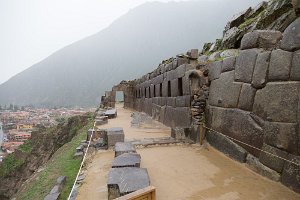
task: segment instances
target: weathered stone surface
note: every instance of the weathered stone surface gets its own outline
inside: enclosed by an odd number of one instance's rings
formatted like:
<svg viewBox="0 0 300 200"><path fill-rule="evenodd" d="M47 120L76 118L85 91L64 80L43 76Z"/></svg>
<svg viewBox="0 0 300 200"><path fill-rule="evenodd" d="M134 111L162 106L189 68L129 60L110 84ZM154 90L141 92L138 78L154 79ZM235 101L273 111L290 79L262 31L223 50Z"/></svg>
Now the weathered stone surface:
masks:
<svg viewBox="0 0 300 200"><path fill-rule="evenodd" d="M264 140L267 144L284 150L290 153L294 154L298 154L298 124L296 123L290 123L270 122L265 122L264 129L264 134L265 138Z"/></svg>
<svg viewBox="0 0 300 200"><path fill-rule="evenodd" d="M296 20L287 27L283 34L283 38L281 44L281 48L288 51L292 51L300 49L300 18L299 16Z"/></svg>
<svg viewBox="0 0 300 200"><path fill-rule="evenodd" d="M117 117L117 110L115 109L110 109L105 112L105 117L106 115L109 119Z"/></svg>
<svg viewBox="0 0 300 200"><path fill-rule="evenodd" d="M242 84L240 83L235 83L234 80L234 71L229 71L231 72L225 72L221 74L219 79L212 81L210 88L209 97L209 104L211 105L223 107L227 107L236 108L238 103L238 100Z"/></svg>
<svg viewBox="0 0 300 200"><path fill-rule="evenodd" d="M296 192L300 193L300 156L289 155L288 158L289 160L298 164L298 165L291 163L287 162L285 163L282 175L281 182L285 185L292 189Z"/></svg>
<svg viewBox="0 0 300 200"><path fill-rule="evenodd" d="M253 108L253 112L264 119L268 121L284 122L291 123L297 123L297 110L298 104L299 98L298 100L299 89L300 85L299 82L275 82L273 83L267 83L266 87L262 89L257 91L256 94Z"/></svg>
<svg viewBox="0 0 300 200"><path fill-rule="evenodd" d="M164 124L170 127L189 127L191 123L191 121L190 108L186 107L181 107L175 108L168 106L166 108L164 120Z"/></svg>
<svg viewBox="0 0 300 200"><path fill-rule="evenodd" d="M168 106L175 107L176 105L176 97L170 97L166 98L167 100L167 104Z"/></svg>
<svg viewBox="0 0 300 200"><path fill-rule="evenodd" d="M206 138L209 143L214 147L225 154L234 159L242 163L244 163L246 160L247 152L243 148L236 144L226 137L225 136L218 133L217 132L207 131L206 134Z"/></svg>
<svg viewBox="0 0 300 200"><path fill-rule="evenodd" d="M222 52L218 51L213 53L209 56L208 60L210 61L214 61L219 58L220 58L220 53Z"/></svg>
<svg viewBox="0 0 300 200"><path fill-rule="evenodd" d="M54 194L49 194L43 199L46 200L58 200L60 195L60 193L52 193Z"/></svg>
<svg viewBox="0 0 300 200"><path fill-rule="evenodd" d="M163 106L167 105L166 100L168 98L164 97L160 97L159 99L158 97L158 105Z"/></svg>
<svg viewBox="0 0 300 200"><path fill-rule="evenodd" d="M57 178L57 184L62 185L64 185L66 182L66 176L61 176Z"/></svg>
<svg viewBox="0 0 300 200"><path fill-rule="evenodd" d="M206 55L201 55L200 57L199 55L198 61L203 62L207 62L208 60L208 56Z"/></svg>
<svg viewBox="0 0 300 200"><path fill-rule="evenodd" d="M117 142L115 145L115 149L114 147L115 153L115 157L117 157L125 153L136 153L136 152L135 148L133 144L129 142Z"/></svg>
<svg viewBox="0 0 300 200"><path fill-rule="evenodd" d="M263 176L264 176L274 181L280 181L280 177L281 177L279 173L263 165L263 164L258 161L260 160L250 154L248 154L246 159L246 163L249 168Z"/></svg>
<svg viewBox="0 0 300 200"><path fill-rule="evenodd" d="M184 76L186 71L186 65L182 65L180 66L176 69L177 77L180 78Z"/></svg>
<svg viewBox="0 0 300 200"><path fill-rule="evenodd" d="M250 50L245 50L241 51L240 55L238 56L236 60L235 73L235 81L243 82L247 83L251 83L252 79L252 73L253 75L254 68L256 61L257 56L260 51L261 50L255 49L248 49Z"/></svg>
<svg viewBox="0 0 300 200"><path fill-rule="evenodd" d="M190 105L190 100L191 102L190 98L191 99L189 95L185 95L187 96L180 96L176 97L176 107L189 107Z"/></svg>
<svg viewBox="0 0 300 200"><path fill-rule="evenodd" d="M107 136L106 140L108 147L116 146L114 145L118 142L124 142L124 133L123 128L119 127L113 127L115 128L111 128L107 129Z"/></svg>
<svg viewBox="0 0 300 200"><path fill-rule="evenodd" d="M241 42L241 49L261 48L268 49L272 49L277 47L278 43L281 39L282 38L282 34L280 31L266 30L255 30L255 31L245 34Z"/></svg>
<svg viewBox="0 0 300 200"><path fill-rule="evenodd" d="M167 80L169 81L175 79L177 79L177 75L176 70L170 70L172 71L168 71L167 74Z"/></svg>
<svg viewBox="0 0 300 200"><path fill-rule="evenodd" d="M271 52L267 51L258 54L254 70L252 79L252 83L251 83L254 88L263 88L265 85L267 81L267 73L269 65L270 57L270 53Z"/></svg>
<svg viewBox="0 0 300 200"><path fill-rule="evenodd" d="M171 80L171 96L174 97L178 96L179 95L178 92L178 79L177 78L173 80Z"/></svg>
<svg viewBox="0 0 300 200"><path fill-rule="evenodd" d="M221 73L222 67L222 61L216 61L218 62L213 62L210 64L209 65L209 80L211 81L219 78Z"/></svg>
<svg viewBox="0 0 300 200"><path fill-rule="evenodd" d="M292 64L290 76L290 79L296 81L300 81L300 50L293 53L293 55Z"/></svg>
<svg viewBox="0 0 300 200"><path fill-rule="evenodd" d="M240 50L238 49L229 49L225 50L220 53L220 57L225 58L231 57L235 57L239 55Z"/></svg>
<svg viewBox="0 0 300 200"><path fill-rule="evenodd" d="M109 173L108 176L108 180L107 184L108 190L108 199L111 200L124 195L144 188L150 185L150 180L148 174L147 169L142 168L130 167L126 167L124 168L112 168Z"/></svg>
<svg viewBox="0 0 300 200"><path fill-rule="evenodd" d="M254 146L261 149L263 142L263 130L261 120L258 116L253 115L252 113L236 109L221 108L217 107L209 106L209 111L208 115L212 117L208 121L209 126L213 129L238 140ZM242 144L238 144L241 146L252 154L258 157L259 151L254 150L254 149L249 147Z"/></svg>
<svg viewBox="0 0 300 200"><path fill-rule="evenodd" d="M281 173L284 165L285 161L277 157L276 156L278 156L287 159L288 153L280 150L271 146L264 144L262 148L262 150L267 152L271 154L269 154L262 152L261 153L259 157L259 161L263 164L276 171L280 173ZM274 154L275 156L273 156Z"/></svg>
<svg viewBox="0 0 300 200"><path fill-rule="evenodd" d="M272 51L271 55L269 68L268 79L272 81L284 80L288 80L289 78L290 71L292 60L292 53L278 49L279 50L276 50Z"/></svg>
<svg viewBox="0 0 300 200"><path fill-rule="evenodd" d="M188 59L186 58L178 57L177 60L178 66L180 66L184 64L187 64L188 63Z"/></svg>
<svg viewBox="0 0 300 200"><path fill-rule="evenodd" d="M112 168L130 167L140 167L141 160L141 156L139 154L135 153L125 153L115 158L114 159L112 162Z"/></svg>
<svg viewBox="0 0 300 200"><path fill-rule="evenodd" d="M236 57L229 57L224 59L222 64L222 68L221 72L231 71L235 69L235 65Z"/></svg>
<svg viewBox="0 0 300 200"><path fill-rule="evenodd" d="M238 104L238 108L243 109L241 110L251 111L254 102L255 92L256 94L256 89L251 86L251 84L243 83L241 91Z"/></svg>

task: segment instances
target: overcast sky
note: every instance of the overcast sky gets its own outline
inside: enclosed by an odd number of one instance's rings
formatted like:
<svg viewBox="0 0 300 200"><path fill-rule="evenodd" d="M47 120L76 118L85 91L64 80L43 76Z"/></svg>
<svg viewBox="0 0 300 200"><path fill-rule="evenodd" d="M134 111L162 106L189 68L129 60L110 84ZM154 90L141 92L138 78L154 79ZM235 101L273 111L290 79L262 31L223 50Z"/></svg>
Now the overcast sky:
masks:
<svg viewBox="0 0 300 200"><path fill-rule="evenodd" d="M0 0L0 79L0 84L4 82L14 75L20 72L45 58L54 52L65 46L95 33L103 29L113 22L117 18L126 13L131 9L145 2L155 0ZM173 0L157 0L155 1L167 2Z"/></svg>

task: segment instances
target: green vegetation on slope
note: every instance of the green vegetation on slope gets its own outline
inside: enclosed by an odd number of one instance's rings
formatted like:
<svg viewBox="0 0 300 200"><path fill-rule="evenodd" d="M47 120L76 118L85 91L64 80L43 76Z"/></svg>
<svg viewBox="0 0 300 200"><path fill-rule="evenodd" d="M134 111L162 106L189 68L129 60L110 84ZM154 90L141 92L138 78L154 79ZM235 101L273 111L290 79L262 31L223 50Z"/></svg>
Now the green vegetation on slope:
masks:
<svg viewBox="0 0 300 200"><path fill-rule="evenodd" d="M79 169L81 163L81 159L73 159L73 156L78 146L82 140L86 139L86 132L93 124L91 120L86 126L79 130L77 135L68 143L61 147L52 157L45 166L44 170L37 174L34 179L27 184L24 190L20 194L17 199L27 200L36 199L42 199L50 192L52 188L56 183L56 179L60 176L67 176L67 181L63 188L60 199L64 200L67 199Z"/></svg>
<svg viewBox="0 0 300 200"><path fill-rule="evenodd" d="M16 158L15 155L16 154L11 154L9 155L5 158L0 166L0 177L4 177L5 176L15 169L21 166L24 162L25 161Z"/></svg>

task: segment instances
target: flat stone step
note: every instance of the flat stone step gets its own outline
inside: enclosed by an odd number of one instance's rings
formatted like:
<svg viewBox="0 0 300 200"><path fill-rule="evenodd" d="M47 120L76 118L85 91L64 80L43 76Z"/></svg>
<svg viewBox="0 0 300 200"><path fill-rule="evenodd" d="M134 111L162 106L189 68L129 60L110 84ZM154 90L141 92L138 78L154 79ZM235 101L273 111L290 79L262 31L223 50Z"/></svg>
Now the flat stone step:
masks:
<svg viewBox="0 0 300 200"><path fill-rule="evenodd" d="M125 153L115 158L112 163L112 168L130 167L140 167L141 159L141 158L140 154L134 153Z"/></svg>
<svg viewBox="0 0 300 200"><path fill-rule="evenodd" d="M104 115L108 117L109 119L114 118L118 117L117 116L117 110L115 109L110 109L104 112L106 113Z"/></svg>
<svg viewBox="0 0 300 200"><path fill-rule="evenodd" d="M106 140L108 147L110 147L115 146L117 142L124 142L124 136L125 138L123 128L119 127L113 127L115 128L110 128L106 130L107 133Z"/></svg>
<svg viewBox="0 0 300 200"><path fill-rule="evenodd" d="M108 199L110 200L119 197L146 187L150 185L150 181L147 169L142 168L130 167L127 167L123 168L112 168L109 173L108 177L108 181L107 185L108 189Z"/></svg>
<svg viewBox="0 0 300 200"><path fill-rule="evenodd" d="M130 142L117 142L115 145L115 157L119 156L125 153L136 153L136 150L134 145Z"/></svg>

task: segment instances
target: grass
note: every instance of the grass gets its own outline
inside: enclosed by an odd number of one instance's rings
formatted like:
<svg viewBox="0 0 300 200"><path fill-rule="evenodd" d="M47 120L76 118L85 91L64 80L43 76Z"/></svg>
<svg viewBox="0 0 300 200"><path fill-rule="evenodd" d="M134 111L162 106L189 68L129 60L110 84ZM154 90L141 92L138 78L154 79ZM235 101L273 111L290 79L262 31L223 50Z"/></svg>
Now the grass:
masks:
<svg viewBox="0 0 300 200"><path fill-rule="evenodd" d="M9 174L10 172L19 167L25 162L22 160L17 159L14 154L9 154L8 157L7 155L1 164L0 167L0 177L3 177Z"/></svg>
<svg viewBox="0 0 300 200"><path fill-rule="evenodd" d="M32 150L33 146L32 145L32 141L30 140L28 140L23 143L23 144L19 146L18 150L19 150L25 153L30 153Z"/></svg>
<svg viewBox="0 0 300 200"><path fill-rule="evenodd" d="M68 198L70 191L72 187L77 174L81 163L81 159L73 159L73 156L76 150L76 148L82 140L86 139L86 134L88 129L93 125L92 120L86 126L79 130L77 135L68 143L61 147L52 157L48 162L45 167L43 171L38 174L35 179L28 183L27 185L17 198L18 199L26 200L37 199L43 199L50 192L52 188L56 183L56 179L60 176L66 176L67 178L66 183L62 190L60 199L64 200ZM70 131L74 131L78 128L76 128Z"/></svg>

